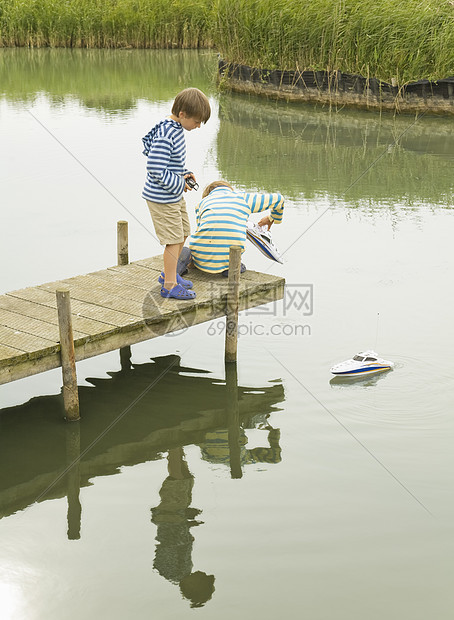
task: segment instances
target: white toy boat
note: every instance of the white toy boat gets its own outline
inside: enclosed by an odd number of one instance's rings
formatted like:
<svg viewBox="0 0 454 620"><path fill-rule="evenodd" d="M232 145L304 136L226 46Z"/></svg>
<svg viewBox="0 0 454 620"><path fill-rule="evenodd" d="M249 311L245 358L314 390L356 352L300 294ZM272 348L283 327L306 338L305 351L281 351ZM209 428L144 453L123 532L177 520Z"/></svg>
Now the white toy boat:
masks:
<svg viewBox="0 0 454 620"><path fill-rule="evenodd" d="M367 350L356 355L352 358L335 365L330 370L330 372L335 375L341 377L355 377L373 374L390 370L394 368L394 363L378 357L378 356L373 350Z"/></svg>
<svg viewBox="0 0 454 620"><path fill-rule="evenodd" d="M283 261L279 252L272 241L270 232L266 226L261 227L248 221L246 232L247 238L268 258L283 264Z"/></svg>

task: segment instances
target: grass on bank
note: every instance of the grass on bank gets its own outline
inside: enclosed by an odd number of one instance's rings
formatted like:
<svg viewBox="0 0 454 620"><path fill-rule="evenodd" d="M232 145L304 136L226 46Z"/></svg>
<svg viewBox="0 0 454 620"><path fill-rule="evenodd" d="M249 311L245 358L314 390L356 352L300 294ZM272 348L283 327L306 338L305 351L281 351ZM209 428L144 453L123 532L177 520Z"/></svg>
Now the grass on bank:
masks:
<svg viewBox="0 0 454 620"><path fill-rule="evenodd" d="M339 70L379 78L389 82L394 77L400 83L425 78L432 80L454 75L454 0L310 0L141 0L0 0L0 46L116 47L215 47L226 60L262 68Z"/></svg>
<svg viewBox="0 0 454 620"><path fill-rule="evenodd" d="M213 38L222 55L230 61L267 68L336 70L379 78L389 82L393 76L401 83L422 78L439 79L454 74L454 0L328 0L216 0L217 16Z"/></svg>
<svg viewBox="0 0 454 620"><path fill-rule="evenodd" d="M5 0L0 0L0 44L4 46L112 48L126 47L145 48L197 48L211 45L208 16L211 12L211 4L206 0Z"/></svg>

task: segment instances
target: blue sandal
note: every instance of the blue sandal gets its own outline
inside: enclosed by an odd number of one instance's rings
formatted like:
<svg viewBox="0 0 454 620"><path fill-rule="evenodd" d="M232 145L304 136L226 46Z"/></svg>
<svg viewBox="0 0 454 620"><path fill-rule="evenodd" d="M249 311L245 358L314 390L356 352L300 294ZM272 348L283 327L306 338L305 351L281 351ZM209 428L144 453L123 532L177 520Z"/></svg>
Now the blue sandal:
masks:
<svg viewBox="0 0 454 620"><path fill-rule="evenodd" d="M182 300L190 300L196 298L196 292L192 291L185 288L178 283L176 286L169 290L163 287L161 289L161 296L165 298L172 298Z"/></svg>
<svg viewBox="0 0 454 620"><path fill-rule="evenodd" d="M184 279L178 273L177 275L177 284L178 284L188 289L192 288L194 286L193 285L192 281ZM164 272L161 272L161 276L158 278L158 282L162 285L164 284Z"/></svg>

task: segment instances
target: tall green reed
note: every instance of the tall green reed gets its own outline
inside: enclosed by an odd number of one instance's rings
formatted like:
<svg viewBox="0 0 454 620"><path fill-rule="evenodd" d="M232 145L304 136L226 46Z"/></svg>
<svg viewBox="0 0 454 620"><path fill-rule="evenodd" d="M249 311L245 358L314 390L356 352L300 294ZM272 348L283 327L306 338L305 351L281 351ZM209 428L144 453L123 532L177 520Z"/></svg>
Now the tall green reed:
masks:
<svg viewBox="0 0 454 620"><path fill-rule="evenodd" d="M213 37L221 54L230 60L270 69L313 69L336 70L373 76L389 81L395 76L401 83L420 78L435 79L454 74L454 0L334 0L314 0L307 2L300 0L215 0L216 16Z"/></svg>
<svg viewBox="0 0 454 620"><path fill-rule="evenodd" d="M164 48L215 47L227 60L263 68L334 70L373 76L389 81L394 77L401 83L421 78L435 79L454 74L454 0L302 0L0 0L0 45L8 46L123 47L155 47Z"/></svg>
<svg viewBox="0 0 454 620"><path fill-rule="evenodd" d="M4 46L57 47L167 47L191 48L211 45L209 22L208 17L211 13L211 4L206 0L20 0L0 0L0 44Z"/></svg>

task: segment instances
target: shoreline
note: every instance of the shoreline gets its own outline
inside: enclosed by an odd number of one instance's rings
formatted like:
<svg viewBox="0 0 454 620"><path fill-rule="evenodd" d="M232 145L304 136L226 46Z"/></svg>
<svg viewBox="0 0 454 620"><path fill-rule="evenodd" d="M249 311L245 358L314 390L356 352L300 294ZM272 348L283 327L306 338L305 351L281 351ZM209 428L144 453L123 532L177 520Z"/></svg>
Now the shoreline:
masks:
<svg viewBox="0 0 454 620"><path fill-rule="evenodd" d="M285 71L260 69L220 59L218 63L218 83L220 87L236 92L295 102L317 103L372 110L389 111L396 113L427 113L437 115L454 115L454 76L435 82L421 80L403 85L391 84L376 79L347 73L322 71Z"/></svg>

